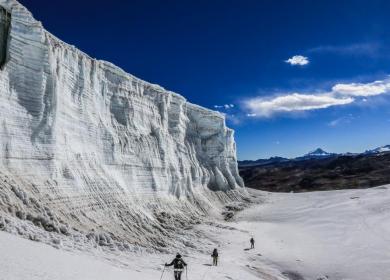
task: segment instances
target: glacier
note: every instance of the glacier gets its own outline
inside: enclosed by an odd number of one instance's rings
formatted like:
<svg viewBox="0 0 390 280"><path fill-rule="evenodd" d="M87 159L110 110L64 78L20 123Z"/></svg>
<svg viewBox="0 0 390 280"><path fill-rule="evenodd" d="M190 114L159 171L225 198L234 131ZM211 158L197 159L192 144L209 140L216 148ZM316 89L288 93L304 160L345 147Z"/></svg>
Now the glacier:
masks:
<svg viewBox="0 0 390 280"><path fill-rule="evenodd" d="M15 0L0 0L0 229L26 236L32 240L52 238L52 234L59 234L105 246L115 246L127 248L126 244L151 245L157 248L166 247L173 231L195 223L207 215L220 212L221 205L248 199L244 184L238 173L234 132L226 126L224 116L220 113L189 103L183 96L137 78L108 62L94 59L76 48L63 42L44 29L28 10Z"/></svg>

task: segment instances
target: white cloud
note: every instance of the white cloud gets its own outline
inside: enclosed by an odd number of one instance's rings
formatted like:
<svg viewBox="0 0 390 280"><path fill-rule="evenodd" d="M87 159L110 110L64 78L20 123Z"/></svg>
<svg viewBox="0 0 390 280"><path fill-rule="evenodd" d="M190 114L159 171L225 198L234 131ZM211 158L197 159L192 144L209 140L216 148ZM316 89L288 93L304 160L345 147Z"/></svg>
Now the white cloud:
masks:
<svg viewBox="0 0 390 280"><path fill-rule="evenodd" d="M320 46L307 50L310 53L331 53L343 55L355 55L377 56L381 53L380 51L382 47L380 43L374 42L368 42L364 43L358 43L347 45L324 45Z"/></svg>
<svg viewBox="0 0 390 280"><path fill-rule="evenodd" d="M226 110L234 108L234 104L226 104L222 105L214 105L214 108L219 109L226 109Z"/></svg>
<svg viewBox="0 0 390 280"><path fill-rule="evenodd" d="M280 94L276 96L268 98L261 97L257 97L249 99L243 102L245 106L249 111L247 114L248 117L268 117L280 113L285 113L305 111L328 108L328 107L344 105L352 103L358 100L362 100L363 102L367 102L367 97L370 97L384 94L390 91L390 79L386 79L381 81L376 81L369 83L342 83L334 85L331 90L312 94L300 93L294 93Z"/></svg>
<svg viewBox="0 0 390 280"><path fill-rule="evenodd" d="M285 62L291 65L299 65L301 66L306 65L310 62L309 61L308 57L307 57L300 55L296 55L286 60Z"/></svg>
<svg viewBox="0 0 390 280"><path fill-rule="evenodd" d="M332 87L332 92L340 94L346 96L354 96L365 97L379 95L387 92L390 88L390 81L386 80L384 81L377 81L370 83L362 84L364 83L335 84L337 85Z"/></svg>
<svg viewBox="0 0 390 280"><path fill-rule="evenodd" d="M351 97L347 97L339 98L335 97L330 94L306 94L295 93L286 95L282 96L278 96L270 99L258 98L254 98L246 101L246 107L252 112L249 114L255 114L255 116L264 117L269 117L277 113L303 111L327 108L332 106L343 105L351 103L355 100Z"/></svg>

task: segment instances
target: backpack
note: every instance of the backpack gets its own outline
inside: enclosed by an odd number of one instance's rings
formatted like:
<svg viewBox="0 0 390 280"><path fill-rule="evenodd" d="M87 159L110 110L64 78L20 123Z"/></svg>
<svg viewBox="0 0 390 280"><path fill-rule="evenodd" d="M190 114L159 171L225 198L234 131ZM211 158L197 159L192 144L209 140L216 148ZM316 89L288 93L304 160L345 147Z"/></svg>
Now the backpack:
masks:
<svg viewBox="0 0 390 280"><path fill-rule="evenodd" d="M182 269L184 268L184 265L182 260L180 259L179 258L176 262L175 268Z"/></svg>

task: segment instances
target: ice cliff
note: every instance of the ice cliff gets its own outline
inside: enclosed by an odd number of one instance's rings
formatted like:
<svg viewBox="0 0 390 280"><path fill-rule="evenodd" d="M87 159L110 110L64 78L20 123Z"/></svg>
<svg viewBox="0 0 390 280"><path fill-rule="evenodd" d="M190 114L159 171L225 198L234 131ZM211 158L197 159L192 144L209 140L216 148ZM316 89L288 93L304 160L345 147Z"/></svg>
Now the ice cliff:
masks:
<svg viewBox="0 0 390 280"><path fill-rule="evenodd" d="M31 236L31 229L26 230L10 218L15 216L26 224L30 224L47 232L78 236L105 245L115 241L143 244L150 241L157 246L164 246L166 241L156 238L157 234L170 235L169 227L175 227L176 223L194 222L215 206L240 196L243 182L238 173L236 158L236 149L232 130L226 127L224 118L221 114L190 103L182 96L136 78L108 62L93 59L73 46L66 44L48 32L32 16L28 10L14 0L0 0L0 206L0 228L20 231Z"/></svg>

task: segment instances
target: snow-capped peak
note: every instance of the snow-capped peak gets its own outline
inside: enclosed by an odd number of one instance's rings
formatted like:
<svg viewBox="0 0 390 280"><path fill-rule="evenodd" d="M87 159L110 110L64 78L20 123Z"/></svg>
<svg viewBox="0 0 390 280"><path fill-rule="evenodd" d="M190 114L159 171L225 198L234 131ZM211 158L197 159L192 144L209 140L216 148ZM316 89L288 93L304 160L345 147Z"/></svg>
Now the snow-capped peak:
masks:
<svg viewBox="0 0 390 280"><path fill-rule="evenodd" d="M329 153L320 148L318 148L314 150L305 155L305 157L318 157L327 156L334 155L331 153Z"/></svg>
<svg viewBox="0 0 390 280"><path fill-rule="evenodd" d="M382 146L371 150L367 150L364 154L375 154L379 153L390 152L390 145L384 145L386 146Z"/></svg>

